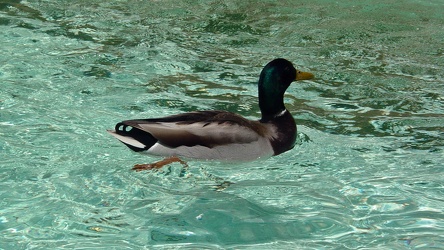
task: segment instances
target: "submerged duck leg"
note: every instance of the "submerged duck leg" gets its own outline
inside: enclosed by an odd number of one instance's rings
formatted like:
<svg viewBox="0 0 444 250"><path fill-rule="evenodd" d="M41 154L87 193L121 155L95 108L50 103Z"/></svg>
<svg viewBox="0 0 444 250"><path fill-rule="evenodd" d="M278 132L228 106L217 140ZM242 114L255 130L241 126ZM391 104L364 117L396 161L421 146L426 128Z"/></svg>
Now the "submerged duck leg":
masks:
<svg viewBox="0 0 444 250"><path fill-rule="evenodd" d="M157 169L161 168L166 165L170 164L174 162L178 162L180 163L186 168L188 167L187 163L179 158L180 157L172 156L173 157L168 157L160 161L154 163L148 164L137 164L131 169L137 171Z"/></svg>

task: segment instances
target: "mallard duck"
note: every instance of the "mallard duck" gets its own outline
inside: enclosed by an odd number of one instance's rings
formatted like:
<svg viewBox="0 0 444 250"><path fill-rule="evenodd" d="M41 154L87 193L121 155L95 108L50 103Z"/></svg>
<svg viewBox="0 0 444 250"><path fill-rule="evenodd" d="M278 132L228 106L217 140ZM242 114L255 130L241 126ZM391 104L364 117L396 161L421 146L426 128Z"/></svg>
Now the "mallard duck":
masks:
<svg viewBox="0 0 444 250"><path fill-rule="evenodd" d="M285 91L293 81L300 80L313 79L313 74L296 70L289 60L279 58L268 63L261 72L258 84L259 98L259 106L262 116L260 120L249 120L237 114L225 111L199 111L191 112L159 118L128 120L117 123L114 130L107 131L134 151L160 156L169 157L164 160L153 164L144 164L136 165L133 169L137 170L159 168L166 164L173 162L179 162L186 164L178 157L227 161L248 161L280 154L293 148L295 143L297 129L295 121L289 111L285 108L283 99Z"/></svg>

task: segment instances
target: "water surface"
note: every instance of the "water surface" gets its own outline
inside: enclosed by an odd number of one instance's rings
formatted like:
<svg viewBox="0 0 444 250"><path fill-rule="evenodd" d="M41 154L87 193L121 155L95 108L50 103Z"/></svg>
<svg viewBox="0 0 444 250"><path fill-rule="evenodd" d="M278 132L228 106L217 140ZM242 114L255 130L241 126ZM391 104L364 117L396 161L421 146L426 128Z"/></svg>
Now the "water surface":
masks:
<svg viewBox="0 0 444 250"><path fill-rule="evenodd" d="M56 249L70 248L89 249L195 248L212 249L444 249L444 183L442 179L444 154L444 70L444 4L439 1L355 1L346 3L334 1L293 1L278 3L266 1L48 1L3 1L0 5L0 231L0 249ZM161 116L200 109L224 109L257 119L260 115L257 105L257 79L262 66L276 57L289 58L299 69L314 72L317 79L292 84L285 97L286 105L298 122L299 144L291 151L269 159L239 164L198 161L190 161L186 172L180 164L174 164L159 171L135 173L130 170L133 164L151 162L159 159L132 153L105 132L121 120Z"/></svg>

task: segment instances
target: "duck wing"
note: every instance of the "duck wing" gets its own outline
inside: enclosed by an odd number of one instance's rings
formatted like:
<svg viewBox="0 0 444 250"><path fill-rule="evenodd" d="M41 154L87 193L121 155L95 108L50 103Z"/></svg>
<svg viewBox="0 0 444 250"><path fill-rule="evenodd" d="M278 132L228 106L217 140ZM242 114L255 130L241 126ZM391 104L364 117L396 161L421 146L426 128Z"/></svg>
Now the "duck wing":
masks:
<svg viewBox="0 0 444 250"><path fill-rule="evenodd" d="M185 147L189 148L196 147L206 150L229 145L253 145L259 141L263 144L267 131L266 127L258 121L251 121L231 112L221 111L200 111L196 112L192 112L160 118L149 119L129 120L121 122L116 125L115 131L108 131L114 136L135 151L148 151L148 153L165 155L182 154L176 149ZM161 148L163 152L156 152L156 148ZM204 156L210 158L220 158L225 156L217 157L210 156ZM171 148L171 152L167 151Z"/></svg>

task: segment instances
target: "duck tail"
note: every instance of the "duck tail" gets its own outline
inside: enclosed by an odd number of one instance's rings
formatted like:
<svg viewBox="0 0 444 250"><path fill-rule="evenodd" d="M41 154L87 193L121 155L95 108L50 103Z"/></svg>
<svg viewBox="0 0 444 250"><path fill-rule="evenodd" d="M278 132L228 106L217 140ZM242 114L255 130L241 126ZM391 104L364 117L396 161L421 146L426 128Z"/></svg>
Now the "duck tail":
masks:
<svg viewBox="0 0 444 250"><path fill-rule="evenodd" d="M135 127L129 125L124 122L116 123L115 130L106 130L108 132L132 150L136 152L146 151L154 145L158 140L149 133Z"/></svg>

